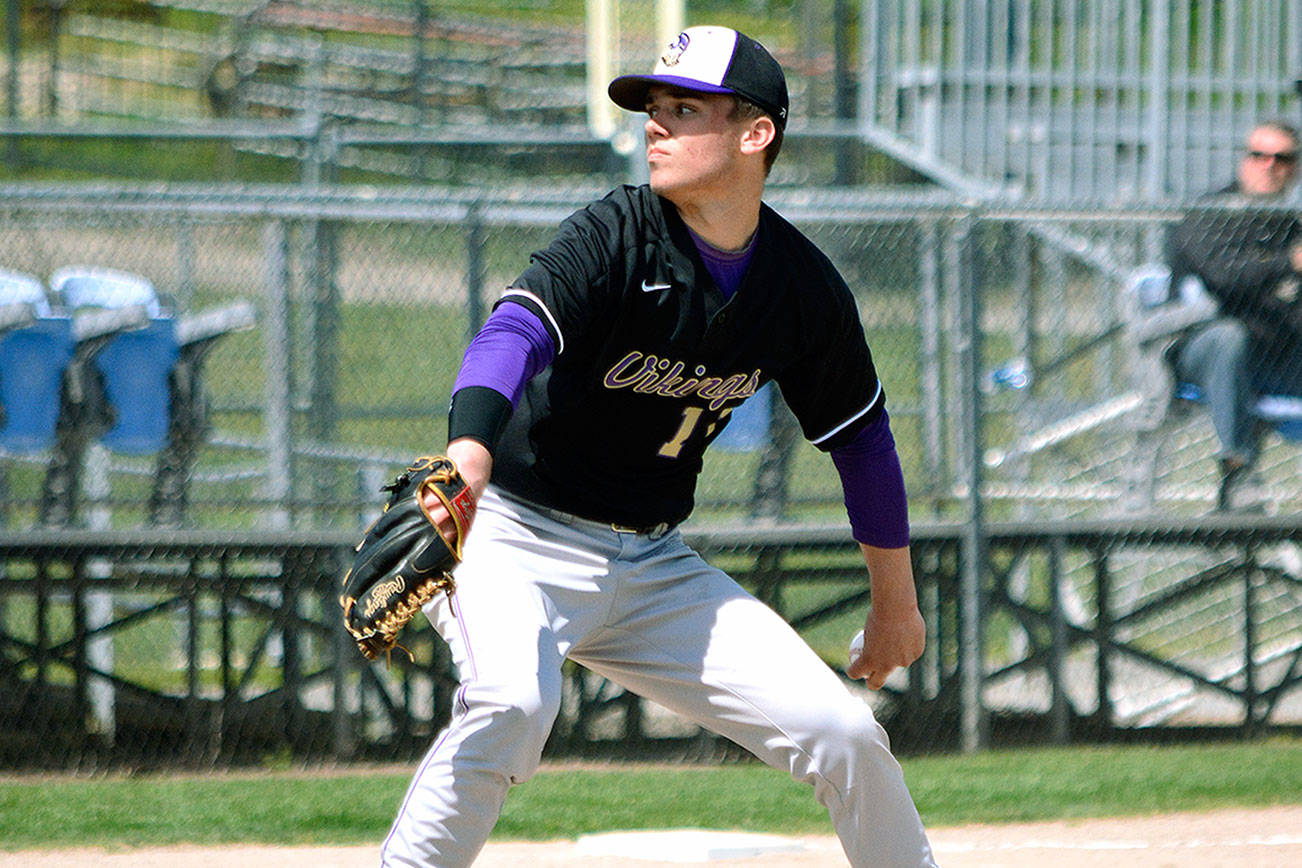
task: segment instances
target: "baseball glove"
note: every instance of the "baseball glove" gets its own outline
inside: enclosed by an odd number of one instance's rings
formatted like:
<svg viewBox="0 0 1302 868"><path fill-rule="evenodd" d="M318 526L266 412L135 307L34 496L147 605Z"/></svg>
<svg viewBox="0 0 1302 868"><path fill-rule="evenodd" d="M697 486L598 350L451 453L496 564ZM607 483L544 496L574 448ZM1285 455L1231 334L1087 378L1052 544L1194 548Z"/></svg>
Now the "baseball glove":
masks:
<svg viewBox="0 0 1302 868"><path fill-rule="evenodd" d="M451 596L455 588L451 573L461 558L462 544L475 509L470 489L451 459L441 456L422 456L392 482L380 489L391 493L382 514L371 524L357 548L354 562L344 578L340 600L345 627L368 660L389 652L396 646L398 633L440 590ZM451 514L457 532L452 544L443 537L422 502L426 491L433 491Z"/></svg>

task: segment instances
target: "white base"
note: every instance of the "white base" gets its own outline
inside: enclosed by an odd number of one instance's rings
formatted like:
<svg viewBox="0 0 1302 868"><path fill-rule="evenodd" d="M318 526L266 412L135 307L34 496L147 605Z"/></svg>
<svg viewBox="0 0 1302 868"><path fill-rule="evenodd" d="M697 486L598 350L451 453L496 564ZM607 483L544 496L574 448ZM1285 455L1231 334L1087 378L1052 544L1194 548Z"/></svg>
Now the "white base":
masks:
<svg viewBox="0 0 1302 868"><path fill-rule="evenodd" d="M806 847L798 841L773 835L691 829L614 832L582 836L577 841L578 853L591 856L606 856L674 863L702 863L717 859L750 858L769 854L802 852Z"/></svg>

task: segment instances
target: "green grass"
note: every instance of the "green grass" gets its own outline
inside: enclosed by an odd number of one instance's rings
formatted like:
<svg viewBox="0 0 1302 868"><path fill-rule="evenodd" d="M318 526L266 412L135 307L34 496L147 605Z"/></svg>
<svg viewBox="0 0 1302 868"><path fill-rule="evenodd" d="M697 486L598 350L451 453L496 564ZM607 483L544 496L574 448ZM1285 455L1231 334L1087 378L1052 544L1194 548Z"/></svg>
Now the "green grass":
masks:
<svg viewBox="0 0 1302 868"><path fill-rule="evenodd" d="M360 770L338 774L272 773L244 775L11 779L0 781L0 849L79 846L130 847L179 843L224 843L347 844L379 841L386 830L408 784L408 771ZM903 759L905 774L927 826L1025 821L1302 803L1302 740L1278 739L1260 743L1198 746L1043 749ZM513 789L494 835L499 839L547 840L604 830L687 826L794 834L831 834L829 821L807 787L760 765L744 764L714 768L628 767L577 768L548 766L531 783Z"/></svg>

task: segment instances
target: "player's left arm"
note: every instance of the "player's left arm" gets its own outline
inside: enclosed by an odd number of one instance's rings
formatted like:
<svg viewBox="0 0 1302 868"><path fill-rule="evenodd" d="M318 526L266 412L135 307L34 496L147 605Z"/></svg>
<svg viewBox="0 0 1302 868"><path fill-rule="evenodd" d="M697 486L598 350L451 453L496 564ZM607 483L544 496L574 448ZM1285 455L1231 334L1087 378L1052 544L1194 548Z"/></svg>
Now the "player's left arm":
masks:
<svg viewBox="0 0 1302 868"><path fill-rule="evenodd" d="M918 606L909 548L882 548L860 543L870 577L871 603L864 626L864 649L861 656L846 670L850 678L865 679L869 688L878 690L896 668L907 666L919 658L925 647L925 625Z"/></svg>
<svg viewBox="0 0 1302 868"><path fill-rule="evenodd" d="M866 341L855 298L829 260L815 250L808 264L824 276L827 293L819 298L819 304L801 310L809 325L804 333L818 338L801 360L776 375L785 400L812 444L829 452L840 476L853 537L860 544L870 577L871 604L865 620L864 651L846 670L851 677L865 679L870 688L879 689L894 669L909 665L921 655L925 641L925 626L918 609L910 556L907 493L882 389Z"/></svg>
<svg viewBox="0 0 1302 868"><path fill-rule="evenodd" d="M869 572L871 603L865 622L863 653L846 669L849 677L865 679L870 689L880 688L894 669L912 664L922 653L925 643L925 626L918 607L909 546L907 498L902 469L891 431L888 413L883 409L849 441L831 450L831 456L840 476L853 535L860 546Z"/></svg>

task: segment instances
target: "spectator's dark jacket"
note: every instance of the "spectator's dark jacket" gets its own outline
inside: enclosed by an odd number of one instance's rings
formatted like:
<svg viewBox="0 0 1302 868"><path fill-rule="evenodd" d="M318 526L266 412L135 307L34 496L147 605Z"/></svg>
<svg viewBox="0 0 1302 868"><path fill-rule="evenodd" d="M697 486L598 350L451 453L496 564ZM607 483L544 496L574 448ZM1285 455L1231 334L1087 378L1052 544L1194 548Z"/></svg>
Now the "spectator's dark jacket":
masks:
<svg viewBox="0 0 1302 868"><path fill-rule="evenodd" d="M1254 340L1257 357L1270 366L1285 360L1302 358L1302 302L1299 298L1297 273L1292 270L1288 248L1302 241L1302 225L1291 212L1255 208L1239 194L1237 183L1204 198L1170 233L1167 240L1167 257L1176 287L1186 274L1198 275L1219 303L1222 315L1237 318L1247 326Z"/></svg>

